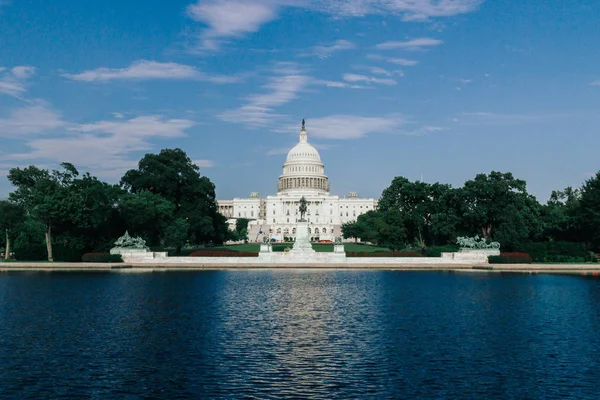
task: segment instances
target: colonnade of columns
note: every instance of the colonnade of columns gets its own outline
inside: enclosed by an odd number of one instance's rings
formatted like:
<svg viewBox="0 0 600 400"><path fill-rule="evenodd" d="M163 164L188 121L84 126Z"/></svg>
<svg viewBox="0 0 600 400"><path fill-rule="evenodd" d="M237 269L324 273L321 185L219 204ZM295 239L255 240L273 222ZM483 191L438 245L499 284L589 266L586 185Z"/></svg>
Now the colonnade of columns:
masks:
<svg viewBox="0 0 600 400"><path fill-rule="evenodd" d="M298 177L291 177L287 178L280 178L279 183L279 190L291 189L296 188L304 188L319 189L329 191L329 184L327 178Z"/></svg>

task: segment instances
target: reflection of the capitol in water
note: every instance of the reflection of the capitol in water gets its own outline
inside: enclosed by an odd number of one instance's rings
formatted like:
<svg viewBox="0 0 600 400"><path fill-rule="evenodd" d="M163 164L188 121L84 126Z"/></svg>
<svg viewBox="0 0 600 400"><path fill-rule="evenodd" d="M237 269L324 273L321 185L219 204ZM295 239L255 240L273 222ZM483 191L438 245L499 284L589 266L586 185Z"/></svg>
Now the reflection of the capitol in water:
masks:
<svg viewBox="0 0 600 400"><path fill-rule="evenodd" d="M356 372L370 352L379 352L373 346L373 335L377 335L378 329L364 330L365 321L370 321L375 326L379 325L378 296L361 296L360 280L347 279L343 282L338 280L334 271L291 270L270 272L268 282L255 281L258 286L249 286L243 292L231 293L221 306L236 314L236 318L227 318L228 323L224 326L227 336L235 334L237 343L244 343L243 348L225 348L246 371L262 370L262 376L256 379L268 381L274 379L282 383L281 389L290 395L302 393L326 393L338 385L347 385L354 381L358 384L365 378ZM369 351L365 345L367 341L371 342Z"/></svg>

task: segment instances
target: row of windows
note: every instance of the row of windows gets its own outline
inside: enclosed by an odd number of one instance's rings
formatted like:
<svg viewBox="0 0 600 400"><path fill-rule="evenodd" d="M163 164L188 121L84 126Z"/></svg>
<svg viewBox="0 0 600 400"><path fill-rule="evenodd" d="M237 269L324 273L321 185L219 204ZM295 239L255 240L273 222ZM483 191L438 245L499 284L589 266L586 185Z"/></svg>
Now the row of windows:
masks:
<svg viewBox="0 0 600 400"><path fill-rule="evenodd" d="M320 167L312 166L309 166L305 167L288 167L288 172L320 172L321 170L321 168Z"/></svg>
<svg viewBox="0 0 600 400"><path fill-rule="evenodd" d="M311 228L308 228L308 233L310 234L314 233L316 234L321 233L326 234L328 229L324 228L320 229L321 228L314 228L314 232ZM290 234L290 230L287 228L283 229L279 228L276 231L277 234L282 234L280 233L286 234L284 235ZM296 228L293 228L291 231L292 234L296 234ZM332 234L334 233L334 229L329 230ZM273 233L273 229L269 229L270 233Z"/></svg>

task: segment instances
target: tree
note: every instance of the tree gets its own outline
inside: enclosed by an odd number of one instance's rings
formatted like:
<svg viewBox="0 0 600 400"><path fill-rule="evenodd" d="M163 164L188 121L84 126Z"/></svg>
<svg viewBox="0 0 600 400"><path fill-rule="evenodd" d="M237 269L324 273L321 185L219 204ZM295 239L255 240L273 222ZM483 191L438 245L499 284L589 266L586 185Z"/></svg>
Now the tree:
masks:
<svg viewBox="0 0 600 400"><path fill-rule="evenodd" d="M4 232L5 240L5 253L4 257L6 261L10 258L11 240L16 233L16 228L24 222L25 218L25 209L20 205L7 201L0 201L0 230Z"/></svg>
<svg viewBox="0 0 600 400"><path fill-rule="evenodd" d="M405 245L406 233L402 223L402 215L397 211L392 211L384 212L372 210L359 216L356 222L356 226L350 228L356 230L352 233L363 241L370 242L396 250L402 249Z"/></svg>
<svg viewBox="0 0 600 400"><path fill-rule="evenodd" d="M119 213L118 202L123 193L119 186L105 183L87 173L80 178L74 179L71 183L62 205L65 218L57 224L57 229L63 236L62 243L71 247L80 247L89 251L103 250L112 245L113 241L123 233L125 226Z"/></svg>
<svg viewBox="0 0 600 400"><path fill-rule="evenodd" d="M356 243L361 236L362 232L362 230L360 225L357 221L353 221L351 222L347 222L341 225L342 232L342 236L346 239L354 238Z"/></svg>
<svg viewBox="0 0 600 400"><path fill-rule="evenodd" d="M497 239L505 247L510 247L539 236L543 228L540 216L540 206L536 199L527 193L525 181L514 178L512 174L493 171L489 175L479 174L473 180L467 181L460 191L460 196L463 207L462 211L463 215L462 222L465 231L470 234L479 233L487 240Z"/></svg>
<svg viewBox="0 0 600 400"><path fill-rule="evenodd" d="M127 194L122 197L119 205L121 213L129 230L130 234L140 236L145 239L149 246L155 246L161 244L162 239L167 235L167 228L180 230L183 225L180 221L175 225L172 224L177 218L174 217L175 207L171 202L156 194L146 191L142 191L134 194ZM168 236L173 237L172 229ZM176 242L182 242L178 238Z"/></svg>
<svg viewBox="0 0 600 400"><path fill-rule="evenodd" d="M580 203L580 213L584 235L588 239L592 248L596 250L600 249L600 170L595 176L587 180L582 187Z"/></svg>
<svg viewBox="0 0 600 400"><path fill-rule="evenodd" d="M185 219L190 226L188 236L190 242L201 243L209 242L222 243L227 237L227 230L226 219L218 211L214 184L206 177L200 176L199 169L181 149L164 149L158 154L146 154L140 161L137 169L128 171L121 180L121 186L133 194L145 191L158 195L173 204L175 217Z"/></svg>
<svg viewBox="0 0 600 400"><path fill-rule="evenodd" d="M434 222L441 224L451 221L446 215L448 211L444 206L449 206L448 197L452 190L450 186L437 183L431 184L419 181L411 182L406 177L395 177L389 187L385 189L379 202L378 209L384 213L392 211L398 212L403 225L406 229L408 239L423 248L429 243L435 242L437 233L446 232L441 228L435 229Z"/></svg>
<svg viewBox="0 0 600 400"><path fill-rule="evenodd" d="M63 170L55 170L51 172L32 166L23 169L17 168L11 169L8 176L9 180L17 189L9 195L10 200L24 207L29 215L34 219L44 224L45 228L45 241L47 249L48 261L53 261L52 246L52 230L54 225L64 217L63 201L67 198L72 181L79 173L71 163L62 163Z"/></svg>
<svg viewBox="0 0 600 400"><path fill-rule="evenodd" d="M173 247L177 249L181 248L186 244L188 237L189 227L189 223L185 219L181 218L177 218L172 221L164 230L162 237L164 245L168 247Z"/></svg>
<svg viewBox="0 0 600 400"><path fill-rule="evenodd" d="M543 235L547 240L566 241L582 241L580 209L581 190L568 187L562 191L553 191L546 205L542 206L542 218L544 225L544 231Z"/></svg>
<svg viewBox="0 0 600 400"><path fill-rule="evenodd" d="M237 238L237 240L241 240L246 241L248 240L248 229L249 219L245 218L238 218L236 221L236 226L235 230Z"/></svg>

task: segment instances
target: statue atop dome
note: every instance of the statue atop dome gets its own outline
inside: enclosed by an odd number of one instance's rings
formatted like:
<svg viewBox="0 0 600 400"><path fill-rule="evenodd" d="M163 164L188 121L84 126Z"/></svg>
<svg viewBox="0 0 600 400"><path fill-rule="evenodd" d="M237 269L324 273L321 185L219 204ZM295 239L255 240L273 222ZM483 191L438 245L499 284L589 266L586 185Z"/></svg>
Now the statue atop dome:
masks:
<svg viewBox="0 0 600 400"><path fill-rule="evenodd" d="M302 123L302 130L305 130L305 121L303 118Z"/></svg>

